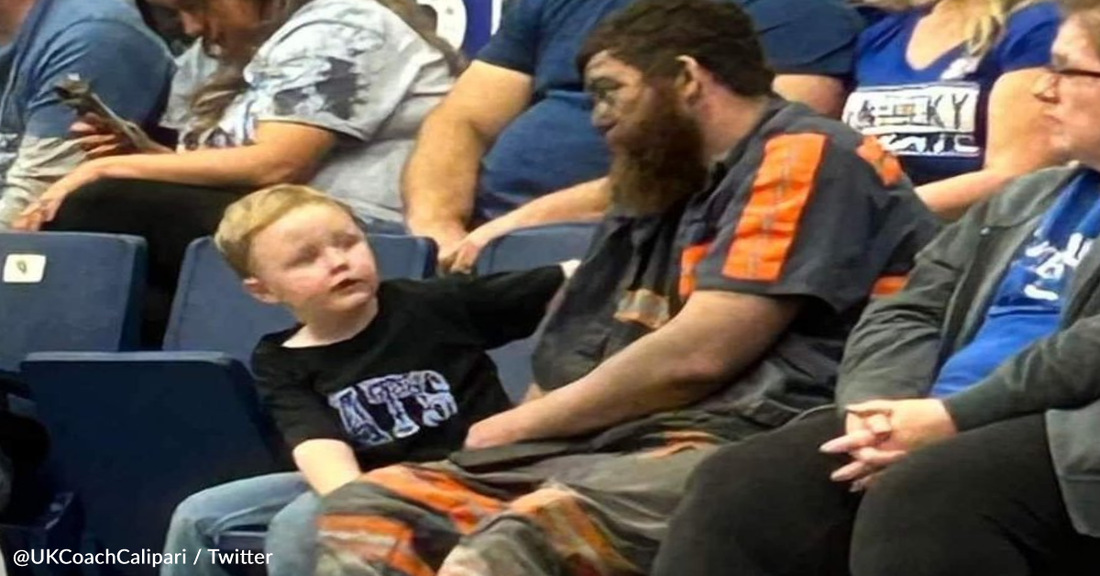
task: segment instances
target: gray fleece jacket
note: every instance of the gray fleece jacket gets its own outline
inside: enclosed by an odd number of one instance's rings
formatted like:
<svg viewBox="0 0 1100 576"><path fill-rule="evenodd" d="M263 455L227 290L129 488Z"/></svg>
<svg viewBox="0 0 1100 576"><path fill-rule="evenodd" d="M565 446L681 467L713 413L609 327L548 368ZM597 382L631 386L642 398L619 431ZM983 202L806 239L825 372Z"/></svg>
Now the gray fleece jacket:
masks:
<svg viewBox="0 0 1100 576"><path fill-rule="evenodd" d="M849 340L839 378L838 403L842 406L870 399L926 397L944 361L972 340L983 322L989 304L1019 247L1029 238L1068 181L1080 168L1047 169L1017 180L995 198L971 210L966 217L945 229L918 257L906 288L895 296L870 305ZM1026 414L1045 412L1051 453L1069 515L1079 533L1100 537L1100 249L1094 249L1085 257L1072 281L1059 331L1031 345L974 386L944 400L960 432Z"/></svg>

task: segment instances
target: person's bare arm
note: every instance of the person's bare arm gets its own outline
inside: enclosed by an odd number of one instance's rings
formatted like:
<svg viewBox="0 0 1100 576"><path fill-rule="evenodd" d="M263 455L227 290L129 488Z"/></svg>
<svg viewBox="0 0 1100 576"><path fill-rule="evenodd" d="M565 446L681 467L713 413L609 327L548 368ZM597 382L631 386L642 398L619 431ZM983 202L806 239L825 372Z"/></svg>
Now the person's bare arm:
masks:
<svg viewBox="0 0 1100 576"><path fill-rule="evenodd" d="M688 405L709 395L757 361L786 329L800 308L800 301L718 291L702 291L693 294L684 309L663 327L640 339L607 360L581 379L513 409L475 424L468 435L467 446L472 448L492 446L526 440L571 436L593 431L635 418Z"/></svg>
<svg viewBox="0 0 1100 576"><path fill-rule="evenodd" d="M12 227L21 230L38 230L44 223L52 220L66 197L77 190L100 179L145 179L182 184L217 187L260 188L285 182L298 183L311 179L327 154L337 142L337 135L325 129L305 125L280 122L261 122L257 130L256 142L251 145L221 149L208 149L168 154L137 154L105 157L86 162L55 183L34 203L27 207L13 223Z"/></svg>
<svg viewBox="0 0 1100 576"><path fill-rule="evenodd" d="M328 130L308 125L285 122L262 122L258 125L254 144L231 148L203 149L172 154L146 154L109 157L85 164L90 168L95 166L99 177L148 179L192 185L257 188L287 182L306 182L312 178L328 153L337 143L338 135Z"/></svg>
<svg viewBox="0 0 1100 576"><path fill-rule="evenodd" d="M311 439L298 444L292 452L295 463L313 489L322 496L358 478L362 473L352 448L346 442L332 439Z"/></svg>
<svg viewBox="0 0 1100 576"><path fill-rule="evenodd" d="M467 273L473 270L478 256L485 246L494 239L525 227L570 221L595 221L602 217L610 204L610 192L607 177L587 182L535 199L505 215L484 224L468 234L451 250L440 255L440 266L453 273Z"/></svg>
<svg viewBox="0 0 1100 576"><path fill-rule="evenodd" d="M452 242L450 250L442 250L440 261L442 267L452 272L468 272L472 269L480 252L491 240L521 228L570 221L586 221L600 219L609 207L611 198L608 181L605 177L572 186L535 199L504 215L480 226L464 236L459 242ZM820 113L839 118L847 92L841 81L831 77L812 75L781 75L775 79L774 88L781 95L789 100L803 102ZM464 214L468 216L472 201Z"/></svg>
<svg viewBox="0 0 1100 576"><path fill-rule="evenodd" d="M773 88L778 94L791 101L804 103L818 112L829 117L839 118L841 114L847 96L847 92L843 82L838 79L826 76L802 74L783 74L776 77L773 84Z"/></svg>
<svg viewBox="0 0 1100 576"><path fill-rule="evenodd" d="M1031 96L1031 90L1042 71L1032 68L1007 73L996 81L988 103L988 125L985 163L982 169L918 187L917 192L933 212L945 218L956 219L972 205L998 192L1012 179L1044 167L1056 164L1063 160L1052 142L1049 127L1042 118L1042 103Z"/></svg>
<svg viewBox="0 0 1100 576"><path fill-rule="evenodd" d="M404 173L403 185L407 224L413 234L434 238L443 252L449 250L466 235L469 218L472 213L480 160L503 129L526 109L532 97L533 81L532 76L476 60L460 77L451 92L425 120Z"/></svg>

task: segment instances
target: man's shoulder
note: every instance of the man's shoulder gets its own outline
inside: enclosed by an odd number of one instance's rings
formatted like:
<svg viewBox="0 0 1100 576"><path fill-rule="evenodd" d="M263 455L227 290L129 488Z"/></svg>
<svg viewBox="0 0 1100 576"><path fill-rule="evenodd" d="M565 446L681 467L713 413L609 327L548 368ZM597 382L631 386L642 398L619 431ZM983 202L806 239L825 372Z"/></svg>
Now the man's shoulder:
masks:
<svg viewBox="0 0 1100 576"><path fill-rule="evenodd" d="M26 56L26 66L37 66L44 62L52 62L55 54L74 51L82 53L99 50L108 50L147 55L161 52L165 66L172 66L171 56L163 41L145 25L137 8L126 2L115 0L51 0L38 20L33 23L34 29L25 44L20 48Z"/></svg>
<svg viewBox="0 0 1100 576"><path fill-rule="evenodd" d="M861 145L865 138L862 134L837 119L831 118L818 113L801 103L788 102L784 107L780 109L772 119L761 127L760 136L766 141L777 137L801 134L817 134L824 138L833 145L848 149L855 150Z"/></svg>
<svg viewBox="0 0 1100 576"><path fill-rule="evenodd" d="M752 142L763 149L757 156L761 164L797 157L812 158L816 167L820 166L870 162L867 147L876 145L873 138L863 135L838 120L821 115L802 104L787 102L774 115L759 128Z"/></svg>
<svg viewBox="0 0 1100 576"><path fill-rule="evenodd" d="M103 41L112 41L111 33L130 31L144 37L153 38L152 32L147 29L136 7L127 2L116 0L51 0L40 26L36 31L35 38L48 38L63 34L78 36L104 34Z"/></svg>
<svg viewBox="0 0 1100 576"><path fill-rule="evenodd" d="M802 22L816 26L829 26L844 22L861 27L863 22L858 13L852 5L844 0L815 0L811 2L803 0L733 0L749 14L758 25L765 25L779 21L786 22Z"/></svg>

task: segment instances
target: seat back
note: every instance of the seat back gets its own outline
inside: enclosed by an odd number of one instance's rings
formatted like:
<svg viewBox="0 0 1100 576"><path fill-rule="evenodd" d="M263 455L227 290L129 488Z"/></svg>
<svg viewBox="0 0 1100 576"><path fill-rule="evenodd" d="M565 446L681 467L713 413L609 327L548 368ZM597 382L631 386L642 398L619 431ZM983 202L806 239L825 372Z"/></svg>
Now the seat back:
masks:
<svg viewBox="0 0 1100 576"><path fill-rule="evenodd" d="M133 236L83 233L28 233L0 232L0 265L3 271L0 286L0 369L14 371L29 352L53 350L74 351L114 351L134 349L138 346L140 302L144 292L146 250L144 240Z"/></svg>
<svg viewBox="0 0 1100 576"><path fill-rule="evenodd" d="M523 270L584 257L592 240L597 224L593 223L567 223L521 229L496 239L487 246L479 256L476 269L481 274ZM491 357L497 365L501 381L510 398L516 402L520 401L533 380L531 365L531 357L540 335L536 334L526 339L510 343L490 352Z"/></svg>
<svg viewBox="0 0 1100 576"><path fill-rule="evenodd" d="M21 367L52 440L52 467L58 471L63 486L80 494L88 530L104 548L161 551L169 520L176 505L191 493L229 481L293 468L272 422L262 410L248 371L240 363L221 353L197 352L61 353L48 352L31 354ZM132 576L152 576L156 571L152 566L114 566L117 573Z"/></svg>
<svg viewBox="0 0 1100 576"><path fill-rule="evenodd" d="M195 240L188 248L181 271L179 284L164 343L165 350L199 350L223 352L248 364L252 352L261 335L291 327L296 321L284 307L260 303L245 292L240 280L217 250L212 239L206 237ZM430 239L407 236L371 235L369 241L375 253L381 278L424 278L433 275L437 257L434 243Z"/></svg>

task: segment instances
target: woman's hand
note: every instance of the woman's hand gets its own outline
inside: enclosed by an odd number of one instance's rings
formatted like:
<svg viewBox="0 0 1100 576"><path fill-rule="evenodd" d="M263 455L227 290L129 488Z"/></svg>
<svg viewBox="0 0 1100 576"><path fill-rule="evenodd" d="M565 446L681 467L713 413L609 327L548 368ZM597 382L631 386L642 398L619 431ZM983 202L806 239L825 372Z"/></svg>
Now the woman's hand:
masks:
<svg viewBox="0 0 1100 576"><path fill-rule="evenodd" d="M957 433L953 420L939 399L892 400L882 400L847 406L848 416L845 435L828 442L821 447L821 452L836 454L846 453L852 458L852 462L835 471L830 478L837 482L853 482L853 490L863 490L880 471L904 458L913 450L949 438Z"/></svg>
<svg viewBox="0 0 1100 576"><path fill-rule="evenodd" d="M93 159L135 153L163 153L172 152L169 148L162 146L154 141L136 125L128 124L125 133L116 129L108 122L96 114L89 113L82 116L69 128L74 140L84 151L88 159Z"/></svg>
<svg viewBox="0 0 1100 576"><path fill-rule="evenodd" d="M26 231L37 231L46 223L54 219L62 203L67 196L77 190L102 178L102 167L105 160L98 160L84 163L64 177L56 182L40 197L26 208L12 224L12 229Z"/></svg>

